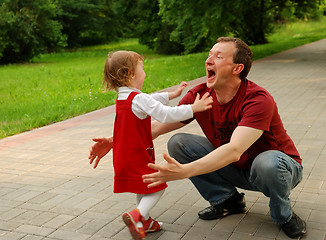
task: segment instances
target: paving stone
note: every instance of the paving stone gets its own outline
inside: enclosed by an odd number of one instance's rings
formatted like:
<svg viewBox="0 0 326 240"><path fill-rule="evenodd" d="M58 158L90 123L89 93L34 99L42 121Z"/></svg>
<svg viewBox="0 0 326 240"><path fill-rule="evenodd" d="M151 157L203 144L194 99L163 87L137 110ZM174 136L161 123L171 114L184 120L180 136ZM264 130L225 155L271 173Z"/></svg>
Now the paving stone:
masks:
<svg viewBox="0 0 326 240"><path fill-rule="evenodd" d="M31 223L29 222L33 219L39 218L37 217L43 212L38 211L30 210L29 211L25 211L25 212L12 219L14 221L21 223Z"/></svg>
<svg viewBox="0 0 326 240"><path fill-rule="evenodd" d="M20 226L14 231L22 233L37 235L42 236L47 236L54 231L54 229L45 227L34 226L32 225L25 224Z"/></svg>
<svg viewBox="0 0 326 240"><path fill-rule="evenodd" d="M49 221L43 224L44 227L53 228L53 229L57 229L69 222L76 217L71 215L58 215Z"/></svg>
<svg viewBox="0 0 326 240"><path fill-rule="evenodd" d="M3 232L5 233L9 231L11 232L12 231L17 228L17 227L21 225L22 224L11 220L9 221L0 220L0 230L4 230Z"/></svg>
<svg viewBox="0 0 326 240"><path fill-rule="evenodd" d="M79 233L66 231L60 230L56 230L56 231L52 233L49 237L56 238L54 239L69 240L85 240L89 238L91 236L89 235Z"/></svg>
<svg viewBox="0 0 326 240"><path fill-rule="evenodd" d="M42 226L47 222L48 222L58 216L59 214L51 212L43 212L35 218L31 219L29 219L28 223L32 225L38 226Z"/></svg>
<svg viewBox="0 0 326 240"><path fill-rule="evenodd" d="M161 215L159 219L160 219L160 221L171 223L175 222L177 218L178 219L181 216L183 212L181 211L169 209Z"/></svg>
<svg viewBox="0 0 326 240"><path fill-rule="evenodd" d="M80 228L76 231L78 232L93 235L101 229L106 225L110 223L110 221L101 219L93 219L85 224Z"/></svg>
<svg viewBox="0 0 326 240"><path fill-rule="evenodd" d="M183 236L183 234L172 232L165 232L157 239L160 240L177 240L182 238Z"/></svg>
<svg viewBox="0 0 326 240"><path fill-rule="evenodd" d="M10 211L5 212L0 215L0 220L3 220L7 221L12 219L24 213L25 212L27 211L22 209L17 208L13 208L13 209L8 210Z"/></svg>
<svg viewBox="0 0 326 240"><path fill-rule="evenodd" d="M28 235L27 235L20 240L42 240L45 238L42 236Z"/></svg>
<svg viewBox="0 0 326 240"><path fill-rule="evenodd" d="M25 236L27 235L23 233L13 232L6 232L6 233L0 236L0 240L19 240L21 239Z"/></svg>

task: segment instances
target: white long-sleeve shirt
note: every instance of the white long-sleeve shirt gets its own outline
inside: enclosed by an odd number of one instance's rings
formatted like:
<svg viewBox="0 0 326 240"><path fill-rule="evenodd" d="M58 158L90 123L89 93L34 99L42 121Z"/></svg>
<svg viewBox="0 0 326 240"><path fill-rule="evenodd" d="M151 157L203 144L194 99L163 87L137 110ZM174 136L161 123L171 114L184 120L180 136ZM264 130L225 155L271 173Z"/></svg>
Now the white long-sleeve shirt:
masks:
<svg viewBox="0 0 326 240"><path fill-rule="evenodd" d="M183 105L172 107L166 105L169 101L169 97L167 92L151 94L146 94L137 89L125 87L120 87L119 89L118 100L126 100L131 92L139 92L134 98L132 102L132 111L137 117L141 119L145 119L149 115L154 119L160 122L165 123L169 123L183 121L189 119L193 117L193 113L191 105Z"/></svg>

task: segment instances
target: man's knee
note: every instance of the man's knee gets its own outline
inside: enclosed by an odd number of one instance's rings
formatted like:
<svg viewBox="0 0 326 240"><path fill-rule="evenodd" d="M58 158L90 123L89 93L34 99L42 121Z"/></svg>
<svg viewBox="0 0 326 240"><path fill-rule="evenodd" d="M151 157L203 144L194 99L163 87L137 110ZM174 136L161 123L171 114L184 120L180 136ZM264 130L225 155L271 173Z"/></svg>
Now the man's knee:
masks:
<svg viewBox="0 0 326 240"><path fill-rule="evenodd" d="M175 159L181 163L188 163L193 161L207 154L207 152L203 153L202 152L203 148L200 142L201 142L203 137L195 135L184 133L178 133L174 135L173 135L168 142L168 151L171 157L175 158Z"/></svg>
<svg viewBox="0 0 326 240"><path fill-rule="evenodd" d="M289 191L297 181L293 178L291 169L289 167L289 157L283 153L275 150L271 150L263 153L257 156L252 165L251 172L250 181L256 185L257 184L268 186L274 188L279 188L281 185L282 191Z"/></svg>
<svg viewBox="0 0 326 240"><path fill-rule="evenodd" d="M181 158L182 160L181 156L183 156L184 144L185 134L183 133L177 133L170 138L167 144L168 151L170 156L174 158L178 161L180 162Z"/></svg>
<svg viewBox="0 0 326 240"><path fill-rule="evenodd" d="M202 136L185 133L178 133L171 137L171 138L168 142L168 149L170 156L171 156L181 163L186 163L191 162L200 158L206 155L210 152L214 150L215 148L209 141L206 137Z"/></svg>
<svg viewBox="0 0 326 240"><path fill-rule="evenodd" d="M170 155L174 155L173 154L176 150L180 149L180 146L183 141L183 133L178 133L174 135L169 139L169 140L167 144L167 147Z"/></svg>
<svg viewBox="0 0 326 240"><path fill-rule="evenodd" d="M256 157L252 165L251 170L251 181L255 181L256 178L269 182L273 182L277 176L274 176L278 174L278 166L279 164L275 151L267 151L263 153L262 153Z"/></svg>

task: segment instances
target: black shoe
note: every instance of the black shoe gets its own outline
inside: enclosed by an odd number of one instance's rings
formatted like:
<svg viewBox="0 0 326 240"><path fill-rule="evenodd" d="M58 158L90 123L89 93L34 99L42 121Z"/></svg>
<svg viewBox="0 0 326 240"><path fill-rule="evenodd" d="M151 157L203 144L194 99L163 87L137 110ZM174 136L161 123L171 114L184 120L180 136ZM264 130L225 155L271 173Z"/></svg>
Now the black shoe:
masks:
<svg viewBox="0 0 326 240"><path fill-rule="evenodd" d="M247 210L245 209L246 205L244 196L244 192L240 194L237 192L225 201L219 204L213 205L204 209L199 212L198 213L199 218L206 220L209 220L221 218L227 215L239 213L243 213Z"/></svg>
<svg viewBox="0 0 326 240"><path fill-rule="evenodd" d="M291 219L286 223L281 225L282 230L283 230L288 237L293 238L297 238L303 236L306 232L306 223L298 216L293 212L292 215Z"/></svg>

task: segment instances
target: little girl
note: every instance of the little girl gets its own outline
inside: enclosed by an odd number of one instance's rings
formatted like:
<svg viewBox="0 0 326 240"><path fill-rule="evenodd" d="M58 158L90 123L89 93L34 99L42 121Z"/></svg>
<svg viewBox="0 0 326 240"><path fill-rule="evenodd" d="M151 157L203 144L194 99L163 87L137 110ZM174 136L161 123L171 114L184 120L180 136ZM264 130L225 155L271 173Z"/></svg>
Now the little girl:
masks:
<svg viewBox="0 0 326 240"><path fill-rule="evenodd" d="M148 188L147 184L143 183L142 175L155 172L154 170L148 167L148 163L154 163L155 159L154 148L151 130L151 117L158 121L167 123L183 121L193 117L193 113L203 111L211 108L212 98L205 94L201 100L198 95L195 101L192 105L182 105L175 107L164 106L169 100L179 96L188 83L184 82L173 92L156 93L151 95L140 92L146 75L143 68L143 58L135 52L129 51L118 51L109 54L105 66L103 83L107 89L118 91L118 97L116 101L116 114L114 126L113 138L105 139L93 139L96 143L93 145L107 144L106 150L101 153L93 147L90 156L90 164L97 157L94 167L96 167L100 158L102 158L113 147L114 185L114 193L132 192L136 194L137 204L137 208L129 212L122 215L122 219L128 227L131 234L134 239L144 239L147 233L161 230L161 224L149 216L150 211L160 199L167 185L163 184L153 188Z"/></svg>

